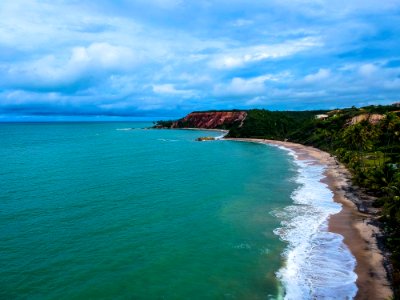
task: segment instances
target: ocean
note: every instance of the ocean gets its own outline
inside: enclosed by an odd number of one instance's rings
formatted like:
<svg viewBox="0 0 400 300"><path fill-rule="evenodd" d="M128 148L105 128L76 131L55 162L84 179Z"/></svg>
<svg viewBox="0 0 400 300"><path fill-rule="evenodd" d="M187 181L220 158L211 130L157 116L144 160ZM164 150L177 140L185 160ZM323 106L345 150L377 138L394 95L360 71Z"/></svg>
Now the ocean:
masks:
<svg viewBox="0 0 400 300"><path fill-rule="evenodd" d="M0 127L0 299L316 299L351 299L356 293L355 261L339 235L327 232L327 218L340 210L340 205L333 202L330 190L321 181L324 167L297 160L293 152L273 146L220 140L196 142L198 136L221 136L220 132L181 130L146 130L150 123L103 122L99 123L3 123Z"/></svg>

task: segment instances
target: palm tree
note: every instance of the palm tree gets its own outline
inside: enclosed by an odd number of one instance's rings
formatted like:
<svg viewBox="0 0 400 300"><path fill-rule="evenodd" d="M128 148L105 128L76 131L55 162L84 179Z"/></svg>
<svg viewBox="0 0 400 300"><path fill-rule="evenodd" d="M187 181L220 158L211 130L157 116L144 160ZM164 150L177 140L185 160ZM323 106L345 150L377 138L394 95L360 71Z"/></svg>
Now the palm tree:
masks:
<svg viewBox="0 0 400 300"><path fill-rule="evenodd" d="M364 158L363 151L370 150L374 144L374 141L378 135L376 128L367 122L362 122L349 126L343 131L342 135L342 139L345 144L349 145L350 149L358 152L357 157L363 168L365 167L364 163L362 158Z"/></svg>

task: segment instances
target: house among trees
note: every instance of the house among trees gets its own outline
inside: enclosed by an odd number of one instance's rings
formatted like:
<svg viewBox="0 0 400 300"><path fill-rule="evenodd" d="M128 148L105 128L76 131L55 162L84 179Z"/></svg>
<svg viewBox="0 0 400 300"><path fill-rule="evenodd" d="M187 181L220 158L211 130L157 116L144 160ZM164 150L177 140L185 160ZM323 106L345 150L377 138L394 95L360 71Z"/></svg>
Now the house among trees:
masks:
<svg viewBox="0 0 400 300"><path fill-rule="evenodd" d="M315 119L323 120L328 118L330 116L326 114L317 114L316 116L315 114Z"/></svg>
<svg viewBox="0 0 400 300"><path fill-rule="evenodd" d="M397 103L393 103L392 106L399 107L400 107L400 102L395 102Z"/></svg>

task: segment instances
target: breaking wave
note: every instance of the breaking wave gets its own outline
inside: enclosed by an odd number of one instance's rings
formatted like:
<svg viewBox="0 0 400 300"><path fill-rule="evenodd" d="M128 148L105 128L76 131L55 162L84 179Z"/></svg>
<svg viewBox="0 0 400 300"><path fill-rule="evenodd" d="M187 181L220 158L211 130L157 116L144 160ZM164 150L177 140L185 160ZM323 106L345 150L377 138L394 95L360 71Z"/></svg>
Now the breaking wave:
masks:
<svg viewBox="0 0 400 300"><path fill-rule="evenodd" d="M288 247L283 254L285 259L285 265L277 272L277 276L284 286L284 299L288 300L301 299L351 299L357 294L357 288L355 283L357 276L354 271L356 260L344 243L341 235L328 231L328 220L330 215L340 212L341 205L333 201L333 194L327 185L320 180L324 178L324 166L315 164L311 161L303 160L298 160L294 152L284 147L279 147L289 152L298 168L298 174L295 180L300 186L291 194L294 204L274 214L281 219L281 227L273 231L282 240L288 243Z"/></svg>

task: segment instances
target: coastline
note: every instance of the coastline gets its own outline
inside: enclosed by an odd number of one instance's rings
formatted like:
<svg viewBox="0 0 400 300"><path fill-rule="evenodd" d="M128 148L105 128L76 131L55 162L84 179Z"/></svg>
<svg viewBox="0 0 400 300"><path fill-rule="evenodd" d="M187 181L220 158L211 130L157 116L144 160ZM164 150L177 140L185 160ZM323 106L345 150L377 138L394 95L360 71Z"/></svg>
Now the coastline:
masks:
<svg viewBox="0 0 400 300"><path fill-rule="evenodd" d="M341 204L342 208L340 212L329 217L328 224L328 231L339 234L344 237L344 242L356 260L356 266L354 271L357 275L356 283L358 290L354 299L389 299L393 294L388 279L388 275L384 265L385 256L378 247L377 237L380 233L379 228L373 224L374 218L368 207L370 203L364 203L360 198L359 191L351 186L351 176L348 170L333 157L328 153L315 148L294 143L273 140L244 138L228 138L224 140L260 143L279 146L287 148L295 152L299 160L309 160L316 164L323 165L326 169L324 173L325 177L322 182L326 183L333 194L334 201Z"/></svg>
<svg viewBox="0 0 400 300"><path fill-rule="evenodd" d="M179 130L187 130L200 131L204 131L221 132L226 134L230 131L229 130L221 129L214 129L198 128L172 128L170 129Z"/></svg>

